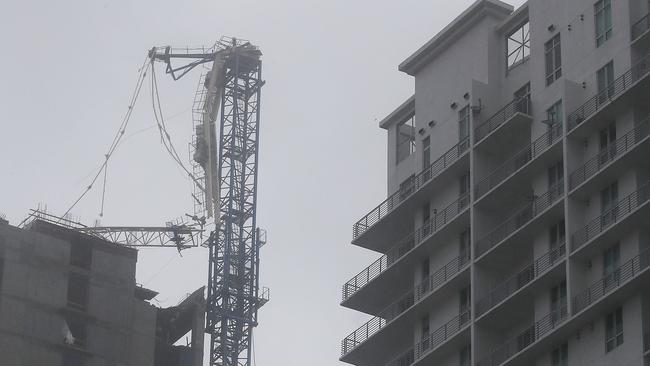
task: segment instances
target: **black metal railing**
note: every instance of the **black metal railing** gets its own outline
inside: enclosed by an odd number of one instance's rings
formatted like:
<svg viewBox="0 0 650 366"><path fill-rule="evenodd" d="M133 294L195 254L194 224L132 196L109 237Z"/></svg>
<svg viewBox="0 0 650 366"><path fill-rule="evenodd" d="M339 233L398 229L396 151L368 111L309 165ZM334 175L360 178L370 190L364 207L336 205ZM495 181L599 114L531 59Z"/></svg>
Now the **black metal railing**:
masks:
<svg viewBox="0 0 650 366"><path fill-rule="evenodd" d="M475 189L475 195L476 199L480 199L484 195L490 190L502 182L507 178L552 146L562 135L562 124L554 124L548 131L507 160L500 166L476 184Z"/></svg>
<svg viewBox="0 0 650 366"><path fill-rule="evenodd" d="M513 100L503 107L484 122L477 126L474 131L475 135L475 143L479 142L496 129L512 117L517 113L523 113L529 115L532 113L530 93L527 95Z"/></svg>
<svg viewBox="0 0 650 366"><path fill-rule="evenodd" d="M478 301L476 305L476 315L477 317L482 315L513 294L520 289L524 287L543 274L564 258L566 253L565 242L563 241L557 246L537 259L509 278L492 289L489 294Z"/></svg>
<svg viewBox="0 0 650 366"><path fill-rule="evenodd" d="M351 296L377 276L383 272L426 238L439 230L456 217L468 207L469 203L469 195L465 194L436 214L419 228L402 239L398 244L389 249L384 255L343 285L342 294L343 302Z"/></svg>
<svg viewBox="0 0 650 366"><path fill-rule="evenodd" d="M573 298L573 314L576 314L606 295L611 292L620 287L620 285L637 276L642 271L646 269L650 266L650 249L646 249L638 255L629 260L609 274L603 277L591 285L584 291Z"/></svg>
<svg viewBox="0 0 650 366"><path fill-rule="evenodd" d="M405 312L420 301L427 295L438 289L450 279L468 266L470 257L470 252L465 252L447 263L447 264L416 285L399 299L388 306L377 315L343 339L341 346L341 355L344 356L357 346L365 341L376 333L394 319Z"/></svg>
<svg viewBox="0 0 650 366"><path fill-rule="evenodd" d="M383 218L401 203L417 191L428 182L437 176L448 167L457 161L469 148L469 138L465 138L446 152L429 166L417 175L412 178L410 184L405 184L396 192L391 195L370 212L353 225L353 239L356 239Z"/></svg>
<svg viewBox="0 0 650 366"><path fill-rule="evenodd" d="M637 38L646 32L650 29L650 14L648 14L642 18L634 24L632 25L631 30L631 37L632 41L636 40Z"/></svg>
<svg viewBox="0 0 650 366"><path fill-rule="evenodd" d="M557 202L564 194L564 184L563 180L559 180L558 182L549 188L549 190L540 196L536 196L531 202L527 203L524 207L519 209L504 222L488 234L476 242L475 246L477 258L499 244L505 239L512 234L530 222L536 217Z"/></svg>
<svg viewBox="0 0 650 366"><path fill-rule="evenodd" d="M573 233L571 241L571 253L582 247L593 238L606 230L614 224L620 221L630 214L645 203L650 199L650 181L640 186L637 190L616 203L615 205L591 221L581 229Z"/></svg>
<svg viewBox="0 0 650 366"><path fill-rule="evenodd" d="M498 366L528 347L533 344L546 334L565 322L569 318L566 305L556 310L552 311L542 318L536 321L530 326L516 336L510 339L500 346L492 350L488 356L480 360L476 365L479 366Z"/></svg>
<svg viewBox="0 0 650 366"><path fill-rule="evenodd" d="M570 189L572 190L600 171L611 162L617 158L635 147L650 134L650 118L647 118L635 125L635 128L630 131L620 138L610 143L599 152L580 167L570 174L569 181Z"/></svg>
<svg viewBox="0 0 650 366"><path fill-rule="evenodd" d="M434 331L425 335L411 348L392 361L386 364L386 366L408 366L412 364L417 360L421 358L427 353L437 348L452 337L460 332L465 326L469 324L470 316L470 311L469 309L456 316L451 320Z"/></svg>
<svg viewBox="0 0 650 366"><path fill-rule="evenodd" d="M568 130L571 131L599 110L613 99L629 89L633 84L647 75L650 71L650 55L646 55L642 60L633 66L626 72L618 78L602 91L596 94L568 116Z"/></svg>

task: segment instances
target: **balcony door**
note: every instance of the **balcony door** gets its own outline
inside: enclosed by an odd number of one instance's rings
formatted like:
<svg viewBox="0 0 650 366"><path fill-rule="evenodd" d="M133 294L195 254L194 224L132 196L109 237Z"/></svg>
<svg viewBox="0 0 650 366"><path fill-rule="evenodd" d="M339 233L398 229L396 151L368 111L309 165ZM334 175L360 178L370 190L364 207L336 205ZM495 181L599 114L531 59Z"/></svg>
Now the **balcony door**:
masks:
<svg viewBox="0 0 650 366"><path fill-rule="evenodd" d="M602 165L610 161L615 157L617 152L615 143L617 138L616 127L616 123L612 123L603 129L599 133L599 145L600 149L599 158L599 165Z"/></svg>
<svg viewBox="0 0 650 366"><path fill-rule="evenodd" d="M561 283L551 289L550 315L552 323L554 324L562 320L566 313L567 301L567 297L566 282L564 279Z"/></svg>
<svg viewBox="0 0 650 366"><path fill-rule="evenodd" d="M527 114L531 114L530 107L530 83L528 83L514 93L515 106L515 110L522 113Z"/></svg>
<svg viewBox="0 0 650 366"><path fill-rule="evenodd" d="M613 63L611 60L609 63L597 71L598 100L599 104L603 104L613 97L614 93L614 68Z"/></svg>
<svg viewBox="0 0 650 366"><path fill-rule="evenodd" d="M603 292L605 293L609 291L612 286L617 286L620 278L620 248L619 244L616 244L611 247L607 249L603 252Z"/></svg>
<svg viewBox="0 0 650 366"><path fill-rule="evenodd" d="M550 227L549 232L549 260L551 265L556 262L559 257L560 259L561 246L565 245L565 221L563 218L554 225Z"/></svg>
<svg viewBox="0 0 650 366"><path fill-rule="evenodd" d="M601 227L603 228L608 226L617 221L618 209L617 205L618 201L618 185L616 181L615 181L601 191Z"/></svg>

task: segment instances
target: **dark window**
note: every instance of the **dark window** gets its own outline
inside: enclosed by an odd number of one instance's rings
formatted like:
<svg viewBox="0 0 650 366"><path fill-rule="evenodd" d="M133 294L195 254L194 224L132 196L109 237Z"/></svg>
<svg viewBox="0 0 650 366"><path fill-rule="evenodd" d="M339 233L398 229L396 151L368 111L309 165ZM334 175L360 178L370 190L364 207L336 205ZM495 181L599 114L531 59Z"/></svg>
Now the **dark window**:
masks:
<svg viewBox="0 0 650 366"><path fill-rule="evenodd" d="M431 219L431 214L430 203L428 202L422 206L422 218L423 223L422 230L422 237L428 236L430 232L431 233L432 224Z"/></svg>
<svg viewBox="0 0 650 366"><path fill-rule="evenodd" d="M598 47L604 43L604 42L612 37L612 27L611 0L601 0L596 2L594 6L595 20L596 42L596 46Z"/></svg>
<svg viewBox="0 0 650 366"><path fill-rule="evenodd" d="M611 123L606 127L602 129L599 133L599 143L600 151L598 160L600 164L604 164L614 159L617 153L616 141L617 137L616 128L616 123Z"/></svg>
<svg viewBox="0 0 650 366"><path fill-rule="evenodd" d="M89 241L76 239L71 242L70 257L70 264L81 268L89 270L91 268L92 256L92 245Z"/></svg>
<svg viewBox="0 0 650 366"><path fill-rule="evenodd" d="M468 262L468 261L470 257L470 230L469 228L460 233L460 249L459 251L461 265L463 265Z"/></svg>
<svg viewBox="0 0 650 366"><path fill-rule="evenodd" d="M467 345L461 349L459 356L459 365L462 366L471 366L471 345Z"/></svg>
<svg viewBox="0 0 650 366"><path fill-rule="evenodd" d="M550 256L549 258L551 263L555 263L555 262L560 256L561 251L560 247L565 245L565 220L563 219L553 225L549 229L549 244Z"/></svg>
<svg viewBox="0 0 650 366"><path fill-rule="evenodd" d="M469 105L462 108L459 112L459 142L465 140L469 135L469 126L470 120Z"/></svg>
<svg viewBox="0 0 650 366"><path fill-rule="evenodd" d="M614 70L613 61L611 61L597 71L598 100L599 103L604 103L608 101L613 96L614 92Z"/></svg>
<svg viewBox="0 0 650 366"><path fill-rule="evenodd" d="M613 223L616 222L618 214L618 185L616 181L615 181L601 191L601 225L603 228L608 226Z"/></svg>
<svg viewBox="0 0 650 366"><path fill-rule="evenodd" d="M421 335L422 339L421 344L420 355L424 351L428 349L430 344L429 342L430 336L429 331L430 333L430 320L428 315L425 315L421 320Z"/></svg>
<svg viewBox="0 0 650 366"><path fill-rule="evenodd" d="M430 154L430 137L426 137L423 141L422 160L422 170L425 170L429 168L431 163L430 162L431 157Z"/></svg>
<svg viewBox="0 0 650 366"><path fill-rule="evenodd" d="M550 145L552 144L555 138L561 134L561 129L557 126L561 126L563 122L563 104L561 99L547 109L547 118L546 122L548 135L547 144Z"/></svg>
<svg viewBox="0 0 650 366"><path fill-rule="evenodd" d="M84 366L84 359L81 353L77 351L71 350L66 350L63 355L62 362L61 366Z"/></svg>
<svg viewBox="0 0 650 366"><path fill-rule="evenodd" d="M561 57L561 51L560 34L558 34L552 38L552 39L545 43L545 52L546 74L546 86L551 85L554 81L558 79L562 76Z"/></svg>
<svg viewBox="0 0 650 366"><path fill-rule="evenodd" d="M73 308L84 311L86 310L88 305L89 283L89 278L85 276L75 273L70 273L68 279L68 291L67 295L68 305Z"/></svg>
<svg viewBox="0 0 650 366"><path fill-rule="evenodd" d="M620 270L619 266L620 262L620 246L618 243L603 251L603 292L607 292L610 290L610 286L617 286L620 278Z"/></svg>
<svg viewBox="0 0 650 366"><path fill-rule="evenodd" d="M400 182L399 191L400 201L404 200L407 197L412 193L413 193L415 186L414 187L415 181L415 177L416 176L412 175L405 180L401 183Z"/></svg>
<svg viewBox="0 0 650 366"><path fill-rule="evenodd" d="M566 342L556 348L552 351L552 366L568 366L568 342L567 344Z"/></svg>
<svg viewBox="0 0 650 366"><path fill-rule="evenodd" d="M459 210L461 210L469 204L470 177L470 173L466 171L466 173L462 175L459 179L459 193L460 198L459 203Z"/></svg>
<svg viewBox="0 0 650 366"><path fill-rule="evenodd" d="M509 70L527 61L530 56L530 25L527 19L523 24L506 37L507 68Z"/></svg>
<svg viewBox="0 0 650 366"><path fill-rule="evenodd" d="M515 91L514 95L515 105L516 111L527 114L531 114L530 91L530 83L527 83L522 87L516 91Z"/></svg>
<svg viewBox="0 0 650 366"><path fill-rule="evenodd" d="M410 118L400 123L397 127L396 133L397 133L396 163L398 164L402 161L409 157L415 150L415 138L414 115Z"/></svg>
<svg viewBox="0 0 650 366"><path fill-rule="evenodd" d="M619 346L624 343L623 328L623 321L622 308L618 307L616 310L606 315L605 322L606 329L605 340L605 344L606 352L608 352Z"/></svg>
<svg viewBox="0 0 650 366"><path fill-rule="evenodd" d="M564 279L561 283L551 289L551 320L553 323L563 320L567 312L566 305L567 307L566 290L566 282Z"/></svg>
<svg viewBox="0 0 650 366"><path fill-rule="evenodd" d="M459 321L461 325L466 323L470 319L471 299L471 288L472 287L468 286L460 290L459 295L459 311L460 317Z"/></svg>

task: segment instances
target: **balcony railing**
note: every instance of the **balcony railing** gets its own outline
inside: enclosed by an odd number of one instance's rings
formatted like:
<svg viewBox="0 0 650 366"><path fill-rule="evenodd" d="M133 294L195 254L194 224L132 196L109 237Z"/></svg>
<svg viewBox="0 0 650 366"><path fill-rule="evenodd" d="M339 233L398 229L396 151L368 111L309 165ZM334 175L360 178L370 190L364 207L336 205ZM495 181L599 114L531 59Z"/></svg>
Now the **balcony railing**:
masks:
<svg viewBox="0 0 650 366"><path fill-rule="evenodd" d="M637 144L650 134L650 118L647 118L637 124L634 129L615 141L611 142L596 155L590 159L583 165L570 174L570 189L573 189L600 171L609 163L630 150L637 146Z"/></svg>
<svg viewBox="0 0 650 366"><path fill-rule="evenodd" d="M565 257L566 252L564 240L559 245L543 255L511 277L491 290L489 294L477 302L476 309L477 312L476 317L480 316L517 291L527 285L554 266L558 262Z"/></svg>
<svg viewBox="0 0 650 366"><path fill-rule="evenodd" d="M480 198L493 188L545 151L557 141L562 134L562 124L554 124L546 133L522 149L487 176L477 183L475 187L475 192L476 200Z"/></svg>
<svg viewBox="0 0 650 366"><path fill-rule="evenodd" d="M527 204L504 222L476 243L476 249L477 257L482 255L497 245L509 236L521 228L558 201L564 194L564 181L560 179L557 183L550 187L548 191L540 196L534 198L533 201Z"/></svg>
<svg viewBox="0 0 650 366"><path fill-rule="evenodd" d="M531 114L531 100L529 94L523 97L514 99L498 111L484 122L479 125L475 128L475 142L476 144L512 117L517 113L523 113L529 115Z"/></svg>
<svg viewBox="0 0 650 366"><path fill-rule="evenodd" d="M650 28L650 14L648 14L634 24L632 25L631 30L631 37L633 41L635 40L644 33L648 31Z"/></svg>
<svg viewBox="0 0 650 366"><path fill-rule="evenodd" d="M617 204L596 218L591 221L585 226L572 235L571 252L573 252L580 248L593 238L608 229L609 227L623 219L650 199L650 181L645 183L636 191L617 202Z"/></svg>
<svg viewBox="0 0 650 366"><path fill-rule="evenodd" d="M650 55L647 55L639 62L617 79L610 85L602 91L598 93L587 101L580 107L568 116L568 130L570 131L578 126L595 113L610 101L627 90L636 82L645 76L650 72Z"/></svg>
<svg viewBox="0 0 650 366"><path fill-rule="evenodd" d="M357 238L379 221L405 200L418 190L425 184L438 175L444 170L458 160L469 147L469 139L465 138L446 152L429 166L417 175L411 179L411 183L404 186L390 196L364 217L354 224L353 229L353 239Z"/></svg>
<svg viewBox="0 0 650 366"><path fill-rule="evenodd" d="M551 312L520 333L492 351L490 355L480 360L476 365L479 366L496 366L500 365L526 348L534 343L546 334L565 322L568 317L566 305L558 309Z"/></svg>
<svg viewBox="0 0 650 366"><path fill-rule="evenodd" d="M469 195L463 195L440 212L434 214L432 218L426 222L419 228L400 241L399 243L391 248L381 257L346 283L343 287L342 292L342 299L345 301L360 289L382 273L403 256L416 246L422 242L425 238L439 230L459 215L469 205Z"/></svg>
<svg viewBox="0 0 650 366"><path fill-rule="evenodd" d="M375 334L387 324L417 303L427 295L439 288L455 275L468 266L470 257L470 253L466 252L455 258L449 262L444 266L415 286L408 292L379 313L378 315L367 322L345 338L342 342L341 354L344 356L357 346L362 343Z"/></svg>
<svg viewBox="0 0 650 366"><path fill-rule="evenodd" d="M635 277L650 265L650 249L646 249L638 255L629 260L611 273L598 280L581 293L575 296L573 302L573 313L576 314L607 294L620 287L620 285Z"/></svg>
<svg viewBox="0 0 650 366"><path fill-rule="evenodd" d="M469 324L470 316L470 309L464 311L442 326L434 331L424 336L416 343L414 347L410 349L391 362L387 363L387 366L409 366L422 357L428 352L436 348L461 331L465 325Z"/></svg>

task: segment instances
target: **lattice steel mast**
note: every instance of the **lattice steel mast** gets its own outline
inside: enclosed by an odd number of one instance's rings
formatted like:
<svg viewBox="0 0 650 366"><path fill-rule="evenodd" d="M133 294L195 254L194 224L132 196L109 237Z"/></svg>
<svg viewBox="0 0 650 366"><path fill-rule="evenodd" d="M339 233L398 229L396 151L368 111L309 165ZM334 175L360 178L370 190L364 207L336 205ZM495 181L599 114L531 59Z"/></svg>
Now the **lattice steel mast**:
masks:
<svg viewBox="0 0 650 366"><path fill-rule="evenodd" d="M218 43L214 50L202 53L173 53L170 48L151 50L151 58L167 62L167 70L176 80L201 63L213 62L213 66L203 85L206 90L198 94L203 98L200 103L204 110L202 127L197 128L197 141L195 147L194 160L202 166L204 172L203 205L208 210L208 217L214 209L215 227L208 240L209 256L206 332L210 334L210 366L251 366L251 344L253 328L257 325L257 310L268 300L259 290L259 248L263 243L260 239L260 231L256 225L257 183L261 87L264 83L261 74L261 52L249 43L230 39ZM205 118L216 119L218 105L220 115L218 153L218 167L210 163L215 154L213 123ZM170 65L173 58L194 59L189 64L175 68ZM208 159L201 152L209 153Z"/></svg>

